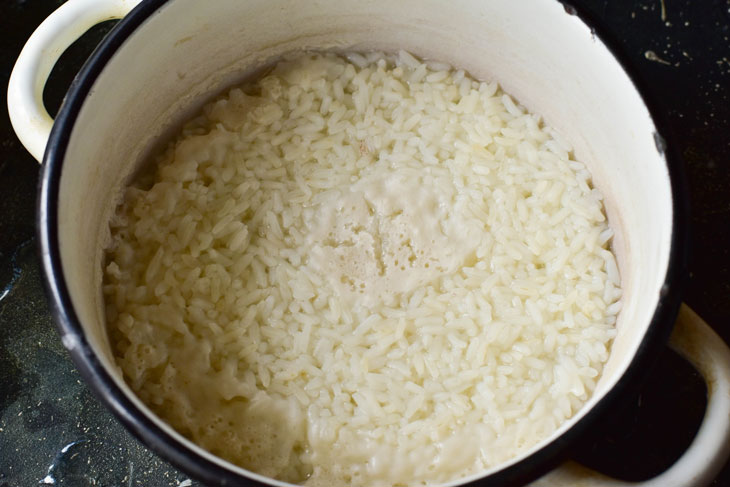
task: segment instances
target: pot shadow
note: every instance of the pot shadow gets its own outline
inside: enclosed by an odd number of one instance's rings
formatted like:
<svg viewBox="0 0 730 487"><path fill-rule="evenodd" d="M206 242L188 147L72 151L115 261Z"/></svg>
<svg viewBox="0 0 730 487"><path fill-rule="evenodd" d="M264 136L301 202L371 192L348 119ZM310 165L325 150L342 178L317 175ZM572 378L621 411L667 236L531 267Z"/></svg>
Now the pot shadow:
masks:
<svg viewBox="0 0 730 487"><path fill-rule="evenodd" d="M648 378L641 388L621 402L622 407L599 422L591 434L578 443L570 456L574 460L594 470L621 480L635 482L647 480L667 470L684 452L696 435L705 412L707 388L700 374L685 360L669 348L665 348Z"/></svg>

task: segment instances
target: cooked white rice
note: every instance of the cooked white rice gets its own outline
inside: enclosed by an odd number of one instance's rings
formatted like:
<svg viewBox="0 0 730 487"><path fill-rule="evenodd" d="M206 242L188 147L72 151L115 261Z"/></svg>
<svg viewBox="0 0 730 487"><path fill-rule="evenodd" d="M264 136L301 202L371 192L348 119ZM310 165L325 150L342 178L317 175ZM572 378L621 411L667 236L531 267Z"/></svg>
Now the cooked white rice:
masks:
<svg viewBox="0 0 730 487"><path fill-rule="evenodd" d="M549 435L589 399L608 355L621 295L617 265L607 245L612 235L602 210L602 199L583 164L572 159L570 145L536 115L530 114L492 83L475 81L461 70L425 63L402 51L394 57L381 54L304 54L280 61L270 73L206 106L161 156L151 180L130 187L112 223L113 245L108 252L104 290L110 334L117 360L130 386L158 415L202 447L241 466L270 477L313 486L437 484L462 477L501 463Z"/></svg>

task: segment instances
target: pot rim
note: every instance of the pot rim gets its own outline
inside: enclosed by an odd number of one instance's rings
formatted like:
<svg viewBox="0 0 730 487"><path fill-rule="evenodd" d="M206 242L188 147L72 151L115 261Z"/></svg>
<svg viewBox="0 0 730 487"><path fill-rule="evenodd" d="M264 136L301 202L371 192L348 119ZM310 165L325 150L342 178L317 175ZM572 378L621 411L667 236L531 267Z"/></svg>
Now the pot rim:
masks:
<svg viewBox="0 0 730 487"><path fill-rule="evenodd" d="M146 416L122 391L103 366L87 340L73 306L63 272L59 247L57 210L61 176L66 152L75 121L95 81L115 53L139 26L170 0L145 0L118 23L93 52L71 84L54 124L45 150L38 187L37 212L37 235L46 291L50 298L51 312L64 342L72 341L75 346L69 350L77 369L102 403L145 445L188 475L213 485L239 485L245 479L237 473L198 454ZM616 405L619 398L640 387L667 341L679 309L681 293L685 279L689 249L688 192L682 161L666 136L669 132L665 116L618 43L612 39L601 22L586 9L555 0L562 4L567 15L575 15L590 28L592 34L603 42L632 82L648 110L657 131L654 136L657 149L664 158L668 169L672 198L672 229L668 268L653 316L641 342L627 369L615 385L573 426L541 448L523 459L489 475L462 485L497 486L523 485L541 476L567 457L569 447L585 434L594 423ZM253 485L267 485L251 478L244 478Z"/></svg>

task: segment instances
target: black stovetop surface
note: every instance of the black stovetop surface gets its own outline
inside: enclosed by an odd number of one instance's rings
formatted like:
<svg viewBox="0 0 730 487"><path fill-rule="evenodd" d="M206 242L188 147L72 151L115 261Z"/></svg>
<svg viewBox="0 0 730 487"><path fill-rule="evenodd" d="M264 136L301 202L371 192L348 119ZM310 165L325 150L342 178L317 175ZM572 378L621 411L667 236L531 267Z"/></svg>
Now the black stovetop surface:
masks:
<svg viewBox="0 0 730 487"><path fill-rule="evenodd" d="M54 328L43 287L36 250L34 216L38 165L18 142L3 109L0 122L0 487L22 487L35 485L102 486L159 486L200 485L156 456L133 438L97 401L81 381ZM573 0L601 22L608 36L617 42L631 68L652 91L669 122L669 138L683 158L690 190L693 239L685 300L730 344L730 0ZM704 412L704 385L694 371L671 351L664 351L647 383L636 396L632 396L573 451L571 457L597 469L627 480L643 480L670 466L692 439ZM17 54L33 30L62 0L4 0L0 5L0 73L4 88ZM92 29L63 56L53 73L44 95L50 112L56 111L72 78L94 46L111 27L110 22ZM730 464L712 485L730 487Z"/></svg>

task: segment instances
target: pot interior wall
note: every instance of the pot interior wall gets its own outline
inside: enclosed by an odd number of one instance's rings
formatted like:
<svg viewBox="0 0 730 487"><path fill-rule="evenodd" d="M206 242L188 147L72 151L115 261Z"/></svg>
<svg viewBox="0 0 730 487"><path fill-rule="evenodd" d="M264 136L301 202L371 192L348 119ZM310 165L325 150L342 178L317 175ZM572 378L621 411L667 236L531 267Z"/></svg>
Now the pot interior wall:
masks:
<svg viewBox="0 0 730 487"><path fill-rule="evenodd" d="M632 358L650 322L667 269L672 223L671 194L665 160L655 147L653 122L633 85L606 48L577 17L569 15L558 1L515 2L508 0L444 2L440 0L369 1L321 0L304 4L295 0L219 0L214 6L194 0L169 1L138 28L111 59L88 96L73 129L64 164L58 209L62 263L75 310L95 350L123 389L131 396L110 356L100 290L103 248L108 240L107 223L121 189L156 138L253 67L286 52L302 48L409 51L417 55L448 62L471 72L476 78L497 80L510 95L557 127L574 146L576 157L587 164L606 199L609 220L618 234L614 241L624 286L624 303L611 356L595 395L584 410L555 434L570 426L617 382Z"/></svg>

